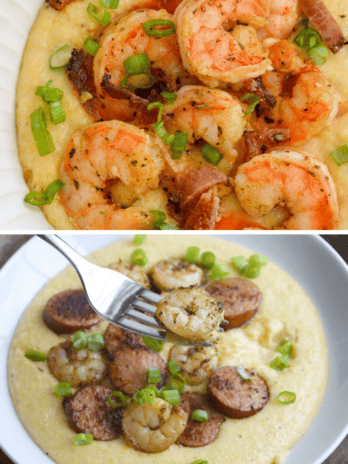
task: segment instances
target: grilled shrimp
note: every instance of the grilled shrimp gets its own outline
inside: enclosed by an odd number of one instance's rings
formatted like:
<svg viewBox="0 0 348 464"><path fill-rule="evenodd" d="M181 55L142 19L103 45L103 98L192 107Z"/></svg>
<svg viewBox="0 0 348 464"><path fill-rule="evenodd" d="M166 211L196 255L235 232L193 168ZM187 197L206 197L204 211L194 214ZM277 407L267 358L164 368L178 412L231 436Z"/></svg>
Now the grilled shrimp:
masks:
<svg viewBox="0 0 348 464"><path fill-rule="evenodd" d="M271 62L268 58L268 52L259 39L255 28L261 27L266 24L270 3L266 0L256 0L252 2L248 0L184 0L176 10L175 15L179 45L183 62L187 70L198 77L202 82L210 87L216 87L258 76L270 69Z"/></svg>
<svg viewBox="0 0 348 464"><path fill-rule="evenodd" d="M100 352L94 352L87 349L77 350L73 348L71 340L68 340L52 347L47 354L47 362L51 373L59 382L67 382L73 387L77 387L101 380L106 375L108 367L106 362Z"/></svg>
<svg viewBox="0 0 348 464"><path fill-rule="evenodd" d="M141 285L146 288L150 288L150 283L149 279L147 275L142 267L136 264L132 263L124 263L120 258L117 262L111 263L108 267L120 273L133 280Z"/></svg>
<svg viewBox="0 0 348 464"><path fill-rule="evenodd" d="M204 341L213 341L217 339L218 329L223 319L223 309L203 289L195 287L181 289L176 289L170 292L165 292L162 294L163 298L157 305L156 318L171 332L186 339L199 342Z"/></svg>
<svg viewBox="0 0 348 464"><path fill-rule="evenodd" d="M289 217L285 220L280 228L296 230L328 230L333 229L337 226L338 216L338 208L336 188L326 165L310 155L297 151L283 150L257 156L250 161L240 166L235 177L235 187L237 196L242 207L247 213L256 218L270 213L273 208L278 205L284 206L289 211Z"/></svg>
<svg viewBox="0 0 348 464"><path fill-rule="evenodd" d="M133 402L128 405L124 413L122 421L122 427L126 441L137 449L150 453L157 453L165 450L177 440L184 430L186 426L188 415L183 409L178 406L173 406L161 399L157 398L153 404L146 403L142 405L138 405Z"/></svg>
<svg viewBox="0 0 348 464"><path fill-rule="evenodd" d="M299 9L298 0L270 0L270 13L264 26L258 32L258 36L263 38L270 37L280 39L287 39L295 27L299 17Z"/></svg>
<svg viewBox="0 0 348 464"><path fill-rule="evenodd" d="M189 134L188 142L192 144L200 138L217 149L224 157L228 161L233 162L238 154L234 147L243 134L245 129L245 120L242 107L237 98L232 96L226 92L216 89L210 89L203 86L184 86L176 93L177 98L173 104L165 104L163 113L169 117L167 125L169 131L173 133L177 130Z"/></svg>
<svg viewBox="0 0 348 464"><path fill-rule="evenodd" d="M168 290L181 287L189 287L195 285L199 285L202 283L203 275L203 270L194 264L187 263L184 259L178 258L171 258L173 259L164 260L159 262L151 269L150 274L156 287L160 290Z"/></svg>
<svg viewBox="0 0 348 464"><path fill-rule="evenodd" d="M72 218L78 228L83 229L141 229L148 228L151 224L150 215L138 207L130 207L136 198L157 187L159 182L159 174L163 166L163 162L160 149L150 135L141 129L120 121L108 121L90 125L85 130L74 132L68 144L65 158L60 170L60 176L65 185L61 192L61 201L68 216ZM125 205L128 209L122 209Z"/></svg>
<svg viewBox="0 0 348 464"><path fill-rule="evenodd" d="M170 353L170 360L175 361L179 367L180 371L187 381L189 385L198 385L207 380L219 364L218 353L216 343L211 347L178 345L174 345Z"/></svg>

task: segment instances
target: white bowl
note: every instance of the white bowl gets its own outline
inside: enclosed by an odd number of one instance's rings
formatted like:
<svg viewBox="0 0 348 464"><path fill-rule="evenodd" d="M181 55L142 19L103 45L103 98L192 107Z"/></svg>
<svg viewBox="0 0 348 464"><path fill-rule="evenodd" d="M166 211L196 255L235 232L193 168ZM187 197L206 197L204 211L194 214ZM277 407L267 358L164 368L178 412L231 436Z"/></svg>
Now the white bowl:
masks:
<svg viewBox="0 0 348 464"><path fill-rule="evenodd" d="M329 352L329 378L327 390L322 405L309 430L292 450L285 464L321 464L334 450L348 433L348 312L347 308L348 294L348 267L341 257L319 236L294 235L256 236L246 235L218 235L221 238L239 243L267 256L294 277L307 292L318 309L325 329ZM0 305L0 391L2 392L0 406L0 445L16 464L52 464L52 462L32 440L17 417L8 391L6 366L11 340L20 318L28 304L46 282L68 264L61 254L35 236L15 253L0 272L0 286L2 290ZM124 235L65 235L64 237L79 253L86 254L124 237Z"/></svg>

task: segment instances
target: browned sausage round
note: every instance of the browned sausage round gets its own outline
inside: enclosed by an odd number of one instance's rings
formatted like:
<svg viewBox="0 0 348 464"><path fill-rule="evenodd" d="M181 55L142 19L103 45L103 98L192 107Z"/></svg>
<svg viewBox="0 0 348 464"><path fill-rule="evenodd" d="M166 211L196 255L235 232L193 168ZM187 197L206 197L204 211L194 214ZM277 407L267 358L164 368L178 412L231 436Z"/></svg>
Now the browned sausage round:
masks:
<svg viewBox="0 0 348 464"><path fill-rule="evenodd" d="M144 345L141 335L130 331L125 330L113 324L109 324L105 332L104 337L105 347L108 353L112 357L114 357L116 352L125 345L127 346Z"/></svg>
<svg viewBox="0 0 348 464"><path fill-rule="evenodd" d="M156 386L160 387L165 383L168 374L165 362L164 361L159 354L144 346L137 345L135 346L125 346L116 352L114 361L111 362L109 366L109 374L116 388L127 394L132 395L138 390L145 388L148 383L147 379L148 367L157 367L160 369L162 382Z"/></svg>
<svg viewBox="0 0 348 464"><path fill-rule="evenodd" d="M192 392L190 393L184 393L181 397L181 401L180 405L189 415L188 421L184 431L177 441L180 444L189 447L199 447L204 446L212 442L217 438L221 424L224 420L224 417L219 413L213 409L209 402L208 396ZM200 409L208 412L209 416L209 420L206 422L202 422L191 420L191 413L198 409Z"/></svg>
<svg viewBox="0 0 348 464"><path fill-rule="evenodd" d="M239 327L247 323L256 313L262 301L262 293L258 286L248 280L241 278L227 278L211 284L205 289L218 303L223 303L224 317L228 322L228 326L223 326L224 329L230 329Z"/></svg>
<svg viewBox="0 0 348 464"><path fill-rule="evenodd" d="M262 410L269 400L269 393L267 385L264 379L259 376L254 370L245 370L253 380L243 380L238 373L235 366L225 366L217 369L210 378L208 385L208 390L212 404L222 413L232 418L239 419L251 416Z"/></svg>
<svg viewBox="0 0 348 464"><path fill-rule="evenodd" d="M106 398L112 393L112 389L99 385L93 385L84 387L71 396L63 398L63 407L69 423L70 427L78 433L87 433L92 435L95 440L112 440L118 438L121 434L121 422L123 407L118 408L114 408L109 405Z"/></svg>
<svg viewBox="0 0 348 464"><path fill-rule="evenodd" d="M94 312L88 303L84 290L67 290L58 293L49 299L46 305L43 315L43 319L46 325L52 330L58 334L64 334L73 333L79 330L87 329L99 323L103 319Z"/></svg>

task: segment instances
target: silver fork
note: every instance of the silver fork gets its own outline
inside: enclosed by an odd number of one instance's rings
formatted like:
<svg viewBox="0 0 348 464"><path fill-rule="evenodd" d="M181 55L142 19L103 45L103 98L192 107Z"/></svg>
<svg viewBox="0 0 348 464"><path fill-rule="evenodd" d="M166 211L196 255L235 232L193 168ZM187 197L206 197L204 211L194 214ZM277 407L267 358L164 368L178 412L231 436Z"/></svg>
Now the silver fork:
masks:
<svg viewBox="0 0 348 464"><path fill-rule="evenodd" d="M110 322L124 329L161 340L165 339L166 331L155 321L154 316L156 309L155 305L163 298L161 296L145 288L117 271L101 267L91 263L76 252L66 242L56 235L37 235L42 239L57 249L68 259L75 269L83 285L89 303L95 312Z"/></svg>

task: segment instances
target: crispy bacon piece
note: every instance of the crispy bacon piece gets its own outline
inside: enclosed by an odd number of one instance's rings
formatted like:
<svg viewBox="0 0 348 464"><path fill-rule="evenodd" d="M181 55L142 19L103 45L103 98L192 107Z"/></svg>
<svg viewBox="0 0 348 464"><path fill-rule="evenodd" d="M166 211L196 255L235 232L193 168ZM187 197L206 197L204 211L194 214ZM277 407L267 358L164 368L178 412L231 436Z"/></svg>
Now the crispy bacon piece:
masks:
<svg viewBox="0 0 348 464"><path fill-rule="evenodd" d="M201 170L191 167L183 174L179 177L177 181L178 197L180 198L181 202L184 207L200 197L205 192L214 186L218 184L227 182L227 178L226 175L213 168L205 165Z"/></svg>
<svg viewBox="0 0 348 464"><path fill-rule="evenodd" d="M56 10L60 11L61 10L66 6L71 3L75 1L80 1L78 0L46 0L46 1L50 6Z"/></svg>
<svg viewBox="0 0 348 464"><path fill-rule="evenodd" d="M220 201L220 199L217 195L217 188L213 187L206 192L202 194L196 203L194 207L187 211L185 221L181 229L188 230L210 230L214 229L217 220Z"/></svg>
<svg viewBox="0 0 348 464"><path fill-rule="evenodd" d="M244 162L246 162L250 160L254 157L264 153L268 150L277 146L283 145L290 140L290 129L278 129L269 129L262 133L255 131L247 131L243 134L246 151Z"/></svg>
<svg viewBox="0 0 348 464"><path fill-rule="evenodd" d="M243 82L243 84L247 91L258 96L262 102L264 102L267 106L272 107L274 107L276 103L276 100L274 96L266 90L262 83L261 77L256 77L258 78L248 79Z"/></svg>
<svg viewBox="0 0 348 464"><path fill-rule="evenodd" d="M345 40L342 30L322 0L300 0L299 4L305 16L307 16L314 27L319 33L330 50L334 53L336 53L343 47Z"/></svg>

